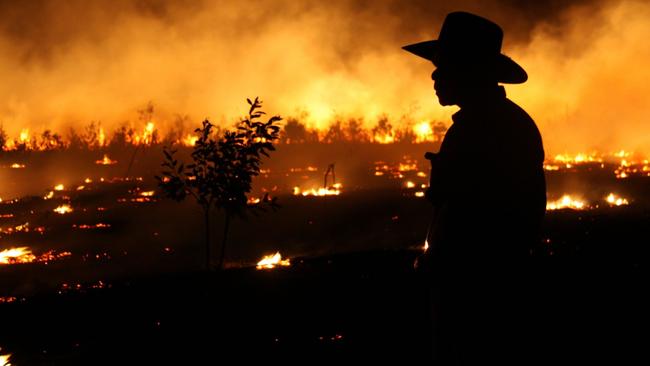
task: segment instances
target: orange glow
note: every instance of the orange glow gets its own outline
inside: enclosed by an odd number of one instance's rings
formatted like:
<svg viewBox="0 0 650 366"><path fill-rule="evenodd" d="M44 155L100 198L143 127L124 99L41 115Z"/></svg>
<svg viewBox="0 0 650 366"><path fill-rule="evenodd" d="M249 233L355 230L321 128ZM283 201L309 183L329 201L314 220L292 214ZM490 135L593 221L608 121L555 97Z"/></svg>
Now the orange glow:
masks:
<svg viewBox="0 0 650 366"><path fill-rule="evenodd" d="M320 197L325 196L337 196L341 194L342 184L338 183L330 187L326 188L312 188L307 190L303 190L298 187L293 187L293 195L310 196Z"/></svg>
<svg viewBox="0 0 650 366"><path fill-rule="evenodd" d="M107 154L104 154L102 159L101 160L97 160L94 162L98 165L112 165L117 164L117 161L115 160L110 159Z"/></svg>
<svg viewBox="0 0 650 366"><path fill-rule="evenodd" d="M0 264L26 263L33 262L36 258L28 247L17 247L0 251Z"/></svg>
<svg viewBox="0 0 650 366"><path fill-rule="evenodd" d="M277 112L297 114L308 126L324 130L334 118L361 117L368 128L384 113L393 126L411 129L421 120L448 122L456 107L440 107L432 94L430 77L433 65L399 50L403 43L420 40L424 34L434 37L444 13L432 10L404 29L403 22L423 13L411 4L397 7L385 6L384 2L368 2L367 11L359 12L355 2L281 2L288 11L278 11L278 1L257 3L252 12L244 2L205 2L189 7L165 6L164 17L156 11L142 11L141 5L109 5L109 12L100 5L81 6L92 16L65 2L41 19L30 12L5 12L19 24L29 24L30 16L47 30L82 19L94 19L87 32L71 32L65 27L52 39L27 30L22 38L3 34L0 39L3 57L1 71L4 88L0 89L4 124L10 137L5 148L14 146L23 127L36 138L43 122L51 130L62 132L69 121L102 121L97 142L102 146L123 121L155 122L163 135L171 131L179 114L195 122L208 115L230 121L241 114L236 104L249 92L252 81L264 84L263 92ZM506 85L508 95L528 111L539 124L549 157L569 146L582 150L595 146L600 150L650 148L647 101L650 73L644 62L650 58L650 46L648 42L650 5L644 1L583 1L569 6L554 6L553 14L521 22L520 6L475 3L476 12L498 17L505 31L504 52L522 65L531 77L525 85ZM252 21L258 24L278 24L251 38L243 24ZM136 143L152 142L153 132L138 126ZM137 113L149 99L157 103L149 115L141 116ZM369 138L380 143L399 139L389 135ZM249 57L252 49L267 57ZM88 42L87 37L100 34L96 42ZM188 131L181 131L173 138L182 139Z"/></svg>
<svg viewBox="0 0 650 366"><path fill-rule="evenodd" d="M62 215L64 214L71 213L73 210L71 206L67 204L66 204L56 207L53 211L55 212Z"/></svg>
<svg viewBox="0 0 650 366"><path fill-rule="evenodd" d="M395 141L395 137L393 132L391 131L390 133L386 134L375 134L373 137L373 141L377 143L384 144L394 143Z"/></svg>
<svg viewBox="0 0 650 366"><path fill-rule="evenodd" d="M551 210L567 209L582 210L590 207L583 201L579 199L574 198L569 195L564 195L559 199L555 201L548 202L546 209Z"/></svg>
<svg viewBox="0 0 650 366"><path fill-rule="evenodd" d="M10 362L11 354L0 354L0 366L12 366ZM15 301L15 299L14 297L12 301L1 301L4 302L11 302ZM2 351L1 347L0 350L1 351Z"/></svg>
<svg viewBox="0 0 650 366"><path fill-rule="evenodd" d="M429 142L434 140L434 136L433 131L429 122L427 121L422 121L414 126L413 131L416 136L415 142L418 143Z"/></svg>
<svg viewBox="0 0 650 366"><path fill-rule="evenodd" d="M102 223L98 223L96 224L91 224L93 225L88 224L84 224L78 225L74 224L73 223L72 228L79 229L102 229L109 228L112 226L109 224Z"/></svg>
<svg viewBox="0 0 650 366"><path fill-rule="evenodd" d="M616 206L628 205L629 203L627 199L618 196L613 193L611 193L606 197L606 201L611 205Z"/></svg>
<svg viewBox="0 0 650 366"><path fill-rule="evenodd" d="M195 135L189 134L184 137L181 142L182 142L183 145L191 147L195 146L196 143L199 138L199 137Z"/></svg>
<svg viewBox="0 0 650 366"><path fill-rule="evenodd" d="M23 164L13 163L10 167L13 169L20 169L25 168L25 165Z"/></svg>
<svg viewBox="0 0 650 366"><path fill-rule="evenodd" d="M19 140L21 144L28 144L30 140L29 131L29 129L22 129L19 136Z"/></svg>
<svg viewBox="0 0 650 366"><path fill-rule="evenodd" d="M282 259L281 253L277 252L275 254L271 255L264 256L257 264L256 269L272 269L278 266L290 266L290 261L288 258Z"/></svg>

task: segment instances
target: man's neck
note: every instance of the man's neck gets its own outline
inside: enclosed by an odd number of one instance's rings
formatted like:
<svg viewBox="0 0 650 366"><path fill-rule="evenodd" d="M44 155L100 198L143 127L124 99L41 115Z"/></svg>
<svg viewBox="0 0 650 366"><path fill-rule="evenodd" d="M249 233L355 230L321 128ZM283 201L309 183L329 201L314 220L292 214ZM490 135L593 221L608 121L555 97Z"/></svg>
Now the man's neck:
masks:
<svg viewBox="0 0 650 366"><path fill-rule="evenodd" d="M489 105L495 101L506 97L504 86L494 85L490 85L488 86L481 86L468 89L459 102L458 105L461 109L470 109L476 106L482 106Z"/></svg>

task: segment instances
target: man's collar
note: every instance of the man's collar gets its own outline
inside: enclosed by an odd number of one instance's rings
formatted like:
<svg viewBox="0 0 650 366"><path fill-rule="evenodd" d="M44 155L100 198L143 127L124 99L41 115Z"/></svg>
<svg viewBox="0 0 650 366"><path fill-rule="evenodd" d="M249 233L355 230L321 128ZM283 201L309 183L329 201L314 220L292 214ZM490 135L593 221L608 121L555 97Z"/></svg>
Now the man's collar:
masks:
<svg viewBox="0 0 650 366"><path fill-rule="evenodd" d="M480 112L506 98L506 92L504 86L498 85L491 91L482 93L479 99L474 103L470 103L464 106L457 112L452 115L452 119L455 123L458 122L474 111Z"/></svg>

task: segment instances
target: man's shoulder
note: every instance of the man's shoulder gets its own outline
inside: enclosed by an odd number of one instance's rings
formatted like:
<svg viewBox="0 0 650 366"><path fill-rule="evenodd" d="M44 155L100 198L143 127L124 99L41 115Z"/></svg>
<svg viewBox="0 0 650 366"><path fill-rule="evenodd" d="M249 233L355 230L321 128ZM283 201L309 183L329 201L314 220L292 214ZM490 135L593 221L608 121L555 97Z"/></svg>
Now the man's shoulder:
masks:
<svg viewBox="0 0 650 366"><path fill-rule="evenodd" d="M530 122L534 124L532 117L521 107L517 104L508 98L504 98L503 102L501 106L502 111L510 115L514 119Z"/></svg>

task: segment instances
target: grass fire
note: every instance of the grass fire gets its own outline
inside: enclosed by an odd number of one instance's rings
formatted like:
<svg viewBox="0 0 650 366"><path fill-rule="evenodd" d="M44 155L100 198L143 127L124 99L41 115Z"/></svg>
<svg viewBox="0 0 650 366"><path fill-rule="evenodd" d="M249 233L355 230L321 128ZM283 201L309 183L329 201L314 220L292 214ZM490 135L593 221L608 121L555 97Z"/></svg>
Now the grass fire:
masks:
<svg viewBox="0 0 650 366"><path fill-rule="evenodd" d="M517 2L501 0L488 4L471 0L456 4L426 1L333 2L274 0L262 2L156 0L71 2L30 0L0 3L0 287L0 366L126 364L214 364L225 360L350 363L433 364L434 339L459 352L499 343L498 319L521 317L512 335L543 328L535 337L485 348L483 353L528 350L539 364L590 363L611 351L614 364L643 364L642 317L648 306L644 294L650 261L650 132L647 109L650 6L642 1L606 0ZM438 51L415 59L401 47L436 35L448 15L459 10L480 14L501 25L503 36L497 61L472 59L445 65L446 42L424 43ZM531 116L541 146L528 156L530 141L513 137L528 127L497 124L506 97ZM535 197L542 221L526 227L515 213L531 200L533 178L546 193ZM445 76L481 84L465 95L445 94ZM489 68L511 61L522 67L518 79ZM479 45L495 32L468 32L470 45ZM540 235L517 242L508 236L537 230ZM439 338L433 319L454 329ZM534 161L538 170L534 178L523 173ZM470 238L463 246L449 247L454 238ZM482 67L456 73L465 62ZM445 296L469 301L437 302ZM500 108L481 108L498 99ZM504 175L524 178L503 183ZM449 225L453 219L476 225Z"/></svg>

